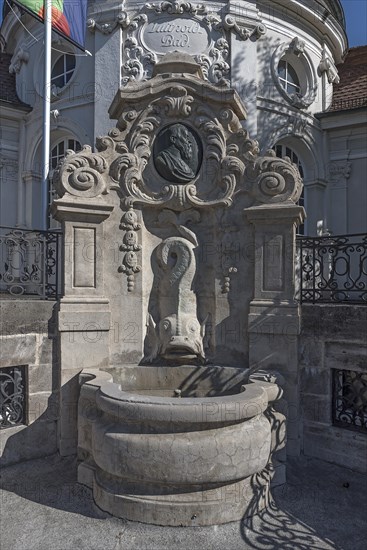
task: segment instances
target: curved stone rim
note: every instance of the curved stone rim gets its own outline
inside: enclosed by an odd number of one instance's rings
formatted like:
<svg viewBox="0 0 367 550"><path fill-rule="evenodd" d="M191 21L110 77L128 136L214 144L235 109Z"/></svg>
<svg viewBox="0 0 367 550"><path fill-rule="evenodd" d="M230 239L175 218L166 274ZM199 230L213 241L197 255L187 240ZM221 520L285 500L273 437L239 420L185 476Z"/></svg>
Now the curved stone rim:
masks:
<svg viewBox="0 0 367 550"><path fill-rule="evenodd" d="M133 422L145 420L160 422L168 422L200 424L212 424L235 423L255 417L264 412L268 405L268 392L258 384L246 384L243 392L227 396L207 397L193 397L173 398L141 395L133 392L122 390L116 383L103 383L96 393L96 405L104 412L116 418L124 418L127 423L129 420ZM235 411L234 417L228 414L225 420L223 420L223 411L231 409ZM198 411L204 411L206 414L198 414Z"/></svg>

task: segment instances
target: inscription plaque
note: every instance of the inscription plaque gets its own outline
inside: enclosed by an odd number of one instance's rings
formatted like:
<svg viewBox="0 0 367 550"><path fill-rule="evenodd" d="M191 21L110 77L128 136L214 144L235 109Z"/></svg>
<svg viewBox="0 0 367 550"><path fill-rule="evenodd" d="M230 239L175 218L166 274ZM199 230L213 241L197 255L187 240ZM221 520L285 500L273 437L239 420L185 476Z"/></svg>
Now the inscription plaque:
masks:
<svg viewBox="0 0 367 550"><path fill-rule="evenodd" d="M147 49L159 54L164 54L176 50L188 53L192 55L200 54L208 48L210 41L208 32L203 23L198 20L183 17L171 18L158 18L153 22L148 23L143 31L143 39Z"/></svg>

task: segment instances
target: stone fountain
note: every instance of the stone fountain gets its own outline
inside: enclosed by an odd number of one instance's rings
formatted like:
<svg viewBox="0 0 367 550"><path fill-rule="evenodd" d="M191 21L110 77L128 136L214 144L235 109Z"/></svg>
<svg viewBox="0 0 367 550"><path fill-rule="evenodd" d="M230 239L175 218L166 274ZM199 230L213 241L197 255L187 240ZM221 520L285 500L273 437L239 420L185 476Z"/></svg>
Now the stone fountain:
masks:
<svg viewBox="0 0 367 550"><path fill-rule="evenodd" d="M167 54L155 67L151 80L128 85L117 92L108 114L118 122L108 135L97 140L97 152L86 146L79 153L69 152L55 176L59 195L53 206L54 216L63 222L65 234L65 291L59 310L61 393L60 450L63 455L79 450L79 481L92 488L97 505L118 517L164 525L203 525L224 523L254 514L268 505L270 484L284 481L285 459L285 399L296 404L297 380L296 336L299 329L298 307L294 300L294 248L296 225L303 220L303 209L296 205L302 186L298 170L289 159L277 159L272 151L260 157L257 143L249 137L243 125L247 113L236 92L225 85L213 85L204 79L201 68L188 54ZM298 429L291 426L288 432L288 454L297 454Z"/></svg>

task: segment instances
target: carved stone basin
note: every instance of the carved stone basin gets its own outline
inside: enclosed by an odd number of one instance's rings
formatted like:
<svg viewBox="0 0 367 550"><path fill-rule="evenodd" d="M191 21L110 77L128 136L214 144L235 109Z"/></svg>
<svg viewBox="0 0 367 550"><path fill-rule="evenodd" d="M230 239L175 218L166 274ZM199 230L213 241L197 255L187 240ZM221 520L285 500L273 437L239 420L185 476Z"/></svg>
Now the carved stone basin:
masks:
<svg viewBox="0 0 367 550"><path fill-rule="evenodd" d="M264 382L244 384L247 374L245 370L227 367L199 367L193 366L159 367L123 366L82 373L78 415L79 455L82 460L78 473L78 480L92 488L95 500L98 506L114 515L132 520L163 525L206 525L230 522L258 512L268 503L269 477L265 471L271 450L271 425L264 414L270 402L280 397L279 387L275 384Z"/></svg>

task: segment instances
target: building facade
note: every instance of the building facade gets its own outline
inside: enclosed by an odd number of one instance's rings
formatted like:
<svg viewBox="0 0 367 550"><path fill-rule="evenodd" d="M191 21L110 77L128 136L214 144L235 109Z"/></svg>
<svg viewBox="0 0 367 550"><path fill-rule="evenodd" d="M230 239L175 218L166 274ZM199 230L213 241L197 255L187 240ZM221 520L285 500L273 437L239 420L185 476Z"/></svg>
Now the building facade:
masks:
<svg viewBox="0 0 367 550"><path fill-rule="evenodd" d="M274 147L278 156L290 156L301 168L305 186L304 199L308 216L305 227L306 234L315 235L318 227L336 234L365 231L366 193L359 175L365 168L365 111L363 107L363 83L359 83L360 93L358 102L333 101L333 89L340 80L337 65L343 63L347 50L344 16L339 2L324 1L306 2L212 2L202 7L181 3L173 10L166 5L131 2L126 4L90 2L88 10L87 48L93 55L84 55L55 35L53 43L51 95L52 99L51 170L68 150L86 144L93 146L98 135L103 135L112 124L106 115L117 87L149 77L155 64L164 54L174 50L192 53L201 64L208 80L214 83L225 80L236 89L248 108L247 131L259 141L261 152ZM18 102L2 101L2 164L2 191L7 197L1 220L4 225L41 229L42 216L40 210L42 116L43 64L42 26L28 15L7 7L2 28L3 48L2 65L15 77ZM348 65L363 64L363 51L349 53ZM336 183L342 175L338 163L346 161L344 183Z"/></svg>

